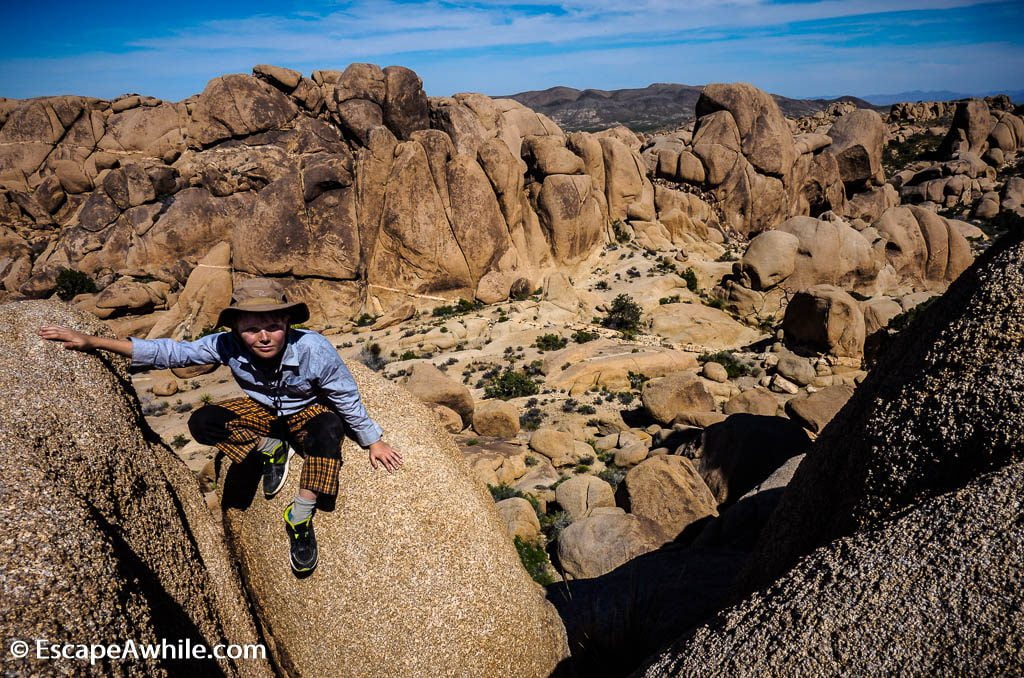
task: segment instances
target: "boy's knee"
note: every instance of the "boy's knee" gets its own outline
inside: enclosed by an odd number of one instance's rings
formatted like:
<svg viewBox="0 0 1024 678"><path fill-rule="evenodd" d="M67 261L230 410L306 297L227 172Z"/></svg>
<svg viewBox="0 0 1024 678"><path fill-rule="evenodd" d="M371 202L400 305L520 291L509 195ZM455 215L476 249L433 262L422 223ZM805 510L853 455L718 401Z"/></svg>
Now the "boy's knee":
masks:
<svg viewBox="0 0 1024 678"><path fill-rule="evenodd" d="M345 427L341 418L334 412L317 415L308 426L308 436L307 445L310 455L328 457L340 457L340 446L345 434Z"/></svg>
<svg viewBox="0 0 1024 678"><path fill-rule="evenodd" d="M194 439L201 444L212 445L220 441L226 432L226 423L235 415L224 408L213 405L206 405L194 411L188 421L188 428Z"/></svg>

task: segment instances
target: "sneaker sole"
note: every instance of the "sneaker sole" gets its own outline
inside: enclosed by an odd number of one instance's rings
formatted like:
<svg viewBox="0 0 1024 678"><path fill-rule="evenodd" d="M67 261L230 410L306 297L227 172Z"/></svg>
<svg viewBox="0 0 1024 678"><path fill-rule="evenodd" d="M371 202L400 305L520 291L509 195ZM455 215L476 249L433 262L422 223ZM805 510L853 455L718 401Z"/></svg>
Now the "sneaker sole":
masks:
<svg viewBox="0 0 1024 678"><path fill-rule="evenodd" d="M284 472L278 486L271 492L264 492L265 498L270 499L277 495L283 487L288 477L290 465L290 460L295 453L293 449L289 446Z"/></svg>
<svg viewBox="0 0 1024 678"><path fill-rule="evenodd" d="M290 562L292 569L295 573L302 573L309 572L313 570L317 567L318 563L318 553L317 558L312 565L305 567L298 567L293 560L290 559Z"/></svg>

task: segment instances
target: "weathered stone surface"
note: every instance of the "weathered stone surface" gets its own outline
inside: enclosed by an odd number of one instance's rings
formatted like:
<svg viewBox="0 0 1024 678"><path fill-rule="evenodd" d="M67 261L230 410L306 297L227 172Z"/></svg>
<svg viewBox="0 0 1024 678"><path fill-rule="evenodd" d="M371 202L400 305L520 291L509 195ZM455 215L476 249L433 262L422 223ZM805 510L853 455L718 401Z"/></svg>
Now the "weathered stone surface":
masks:
<svg viewBox="0 0 1024 678"><path fill-rule="evenodd" d="M536 513L529 501L520 497L512 497L495 503L495 508L505 524L507 532L510 538L518 537L525 541L534 541L539 537L541 527Z"/></svg>
<svg viewBox="0 0 1024 678"><path fill-rule="evenodd" d="M650 312L651 332L672 341L700 346L710 352L739 348L757 341L762 335L756 330L740 323L727 313L719 309L697 303L672 303L661 304Z"/></svg>
<svg viewBox="0 0 1024 678"><path fill-rule="evenodd" d="M546 426L539 428L530 435L530 448L548 458L556 466L563 466L572 462L575 447L571 433L558 430L552 427Z"/></svg>
<svg viewBox="0 0 1024 678"><path fill-rule="evenodd" d="M570 516L573 521L589 516L593 509L601 507L615 507L614 493L611 486L605 481L591 475L583 474L574 476L559 484L555 491L555 496L558 503Z"/></svg>
<svg viewBox="0 0 1024 678"><path fill-rule="evenodd" d="M920 281L919 285L938 282L944 284L953 280L970 265L972 258L969 245L961 234L945 219L925 209L915 206L896 206L884 212L874 226L888 241L885 247L886 260L895 270L900 277L914 281Z"/></svg>
<svg viewBox="0 0 1024 678"><path fill-rule="evenodd" d="M862 357L865 337L865 328L863 315L856 301L848 294L839 288L831 285L818 285L796 294L786 308L783 325L787 346L801 350L809 350L844 357Z"/></svg>
<svg viewBox="0 0 1024 678"><path fill-rule="evenodd" d="M285 95L275 88L251 76L243 75L227 75L212 79L196 101L188 128L188 135L190 143L200 147L231 137L250 135L282 126L297 115L298 109Z"/></svg>
<svg viewBox="0 0 1024 678"><path fill-rule="evenodd" d="M689 459L673 455L659 455L648 459L632 469L627 473L623 482L628 496L630 513L657 523L668 538L675 538L690 524L707 516L717 516L717 504L713 495Z"/></svg>
<svg viewBox="0 0 1024 678"><path fill-rule="evenodd" d="M821 432L832 418L839 412L853 394L854 388L848 385L838 385L825 388L810 395L793 398L786 403L785 409L790 418L814 433Z"/></svg>
<svg viewBox="0 0 1024 678"><path fill-rule="evenodd" d="M238 575L190 472L168 447L156 441L145 424L134 392L126 390L128 361L124 358L76 353L36 336L40 324L62 324L85 332L109 334L100 322L61 303L32 301L0 305L0 327L6 340L0 348L0 383L4 395L0 410L0 450L19 462L11 466L0 491L0 556L6 564L0 604L0 632L7 638L37 638L69 643L123 643L128 637L138 643L189 642L207 644L261 642L237 581ZM272 676L268 662L256 659L211 661L191 663L193 670L226 675ZM70 674L104 675L110 667L79 661L50 661L48 671ZM132 661L133 670L149 675L177 675L182 664L166 659ZM16 673L35 673L40 667L31 659L5 659L6 667ZM25 515L33 516L27 533Z"/></svg>
<svg viewBox="0 0 1024 678"><path fill-rule="evenodd" d="M504 438L512 438L519 432L520 426L518 410L515 405L509 402L497 399L488 399L480 402L475 408L472 415L473 429L480 435Z"/></svg>
<svg viewBox="0 0 1024 678"><path fill-rule="evenodd" d="M719 110L729 111L735 121L742 145L742 153L754 167L766 174L784 176L789 173L796 158L796 152L791 131L773 98L766 93L746 83L712 84L705 86L697 102L695 111L698 118Z"/></svg>
<svg viewBox="0 0 1024 678"><path fill-rule="evenodd" d="M423 402L441 404L457 412L462 417L464 425L468 426L471 422L474 409L474 402L471 394L466 386L449 377L428 361L423 361L415 364L411 367L409 375L403 385L406 389Z"/></svg>
<svg viewBox="0 0 1024 678"><path fill-rule="evenodd" d="M848 186L859 188L871 184L881 185L885 180L882 164L882 155L886 130L884 122L878 113L869 109L857 109L838 118L829 131L829 136L833 139L829 151L837 158L841 180Z"/></svg>
<svg viewBox="0 0 1024 678"><path fill-rule="evenodd" d="M365 453L346 444L340 482L344 490L333 511L322 510L315 517L321 559L314 576L303 579L281 577L281 566L288 561L287 539L269 540L266 526L280 523L280 515L298 485L300 459L296 456L286 486L273 501L253 500L260 468L231 466L223 480L226 529L247 577L247 585L280 663L294 673L322 675L439 674L450 673L548 675L567 653L564 631L555 611L522 566L486 488L472 480L460 452L448 435L440 431L426 407L409 400L406 392L354 362L349 366L368 410L387 432L388 441L403 452L404 466L395 474L372 470ZM389 633L381 635L381 619L388 619ZM426 630L423 619L436 620ZM310 634L311 625L324 631Z"/></svg>
<svg viewBox="0 0 1024 678"><path fill-rule="evenodd" d="M567 579L582 579L598 577L612 571L636 557L654 550L666 541L659 526L651 520L627 513L618 508L599 508L589 516L576 521L560 532L558 543L558 557Z"/></svg>
<svg viewBox="0 0 1024 678"><path fill-rule="evenodd" d="M751 388L728 400L723 407L724 413L728 415L744 413L767 416L775 416L779 408L779 401L768 390L761 388Z"/></svg>
<svg viewBox="0 0 1024 678"><path fill-rule="evenodd" d="M644 408L653 419L663 425L669 424L683 412L709 412L715 409L715 401L699 378L689 373L681 373L651 380L645 383L641 395Z"/></svg>
<svg viewBox="0 0 1024 678"><path fill-rule="evenodd" d="M726 676L801 673L811 666L824 673L909 672L915 674L953 672L997 674L1014 670L1024 659L1021 653L1024 599L1014 577L1023 568L1024 506L1019 489L1024 480L1024 465L1017 463L983 476L961 489L926 499L873 528L833 541L810 553L766 591L724 611L653 658L640 675L654 676L705 674Z"/></svg>

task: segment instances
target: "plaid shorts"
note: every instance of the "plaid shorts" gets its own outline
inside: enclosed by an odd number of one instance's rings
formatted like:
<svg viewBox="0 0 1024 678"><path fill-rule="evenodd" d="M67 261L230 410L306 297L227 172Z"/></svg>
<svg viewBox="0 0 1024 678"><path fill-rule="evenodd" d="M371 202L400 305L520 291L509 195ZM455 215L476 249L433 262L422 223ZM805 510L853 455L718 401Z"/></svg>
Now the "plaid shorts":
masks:
<svg viewBox="0 0 1024 678"><path fill-rule="evenodd" d="M247 397L239 397L199 408L188 422L193 435L198 442L215 446L235 463L242 463L264 436L286 439L305 457L300 478L300 488L335 497L338 491L338 476L342 462L340 450L344 429L341 419L333 410L322 404L315 403L292 415L277 417L266 407Z"/></svg>

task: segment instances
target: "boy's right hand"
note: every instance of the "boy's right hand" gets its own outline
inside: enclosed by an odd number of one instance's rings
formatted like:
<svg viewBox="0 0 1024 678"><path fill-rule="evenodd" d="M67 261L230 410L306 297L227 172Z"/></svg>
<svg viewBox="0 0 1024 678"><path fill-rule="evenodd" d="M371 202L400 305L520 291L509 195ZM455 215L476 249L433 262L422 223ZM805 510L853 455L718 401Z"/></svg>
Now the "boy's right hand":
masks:
<svg viewBox="0 0 1024 678"><path fill-rule="evenodd" d="M38 331L39 336L48 340L61 342L65 348L74 350L83 351L93 348L92 342L93 336L66 328L57 326L41 326Z"/></svg>

